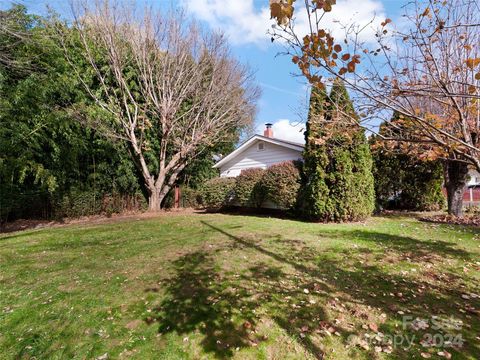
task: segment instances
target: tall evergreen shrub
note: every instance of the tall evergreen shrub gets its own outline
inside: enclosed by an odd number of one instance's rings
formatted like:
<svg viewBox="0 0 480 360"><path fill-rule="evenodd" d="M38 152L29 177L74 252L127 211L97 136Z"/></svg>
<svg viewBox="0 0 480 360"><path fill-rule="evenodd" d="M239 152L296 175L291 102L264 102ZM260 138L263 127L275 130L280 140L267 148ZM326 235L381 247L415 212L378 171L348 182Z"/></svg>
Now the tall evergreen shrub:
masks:
<svg viewBox="0 0 480 360"><path fill-rule="evenodd" d="M322 124L325 119L326 107L328 103L328 96L324 88L313 87L311 93L308 120L306 125L305 138L305 147L303 153L303 164L301 174L301 185L298 197L297 206L298 213L304 218L320 220L327 211L326 199L329 195L329 190L326 183L326 173L325 169L329 162L327 152L327 147L323 139L325 135Z"/></svg>
<svg viewBox="0 0 480 360"><path fill-rule="evenodd" d="M298 209L301 215L311 220L318 221L351 221L363 219L370 215L374 209L374 187L372 171L372 159L367 141L363 130L352 124L351 120L357 117L345 86L340 82L335 82L329 97L323 89L314 88L311 95L309 116L307 124L306 143L304 154L304 165L302 173L302 184L299 196Z"/></svg>

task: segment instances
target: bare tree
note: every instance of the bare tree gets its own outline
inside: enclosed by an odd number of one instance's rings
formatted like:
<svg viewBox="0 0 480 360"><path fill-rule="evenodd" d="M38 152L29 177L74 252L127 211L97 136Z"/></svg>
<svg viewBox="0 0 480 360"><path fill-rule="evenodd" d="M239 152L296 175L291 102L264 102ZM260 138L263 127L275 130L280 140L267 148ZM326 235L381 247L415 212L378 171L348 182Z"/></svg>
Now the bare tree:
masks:
<svg viewBox="0 0 480 360"><path fill-rule="evenodd" d="M457 215L461 214L463 188L470 165L480 171L480 4L475 0L412 0L405 5L404 23L392 29L391 19L385 19L376 30L375 45L360 42L359 34L365 29L347 25L344 39L337 40L324 28L323 17L334 5L335 1L306 1L303 10L308 20L310 32L306 34L297 34L295 28L295 18L289 10L294 1L272 1L272 17L276 18L278 26L273 32L273 36L285 42L287 51L305 76L314 86L321 86L330 76L342 79L352 93L360 113L364 115L362 119L343 117L353 125L367 126L372 132L371 120L375 119L376 124L385 120L384 132L380 136L387 142L401 143L405 151L416 151L419 156L428 159L440 158L447 161L447 188L449 196L449 212ZM402 116L400 121L388 122L393 110Z"/></svg>
<svg viewBox="0 0 480 360"><path fill-rule="evenodd" d="M107 135L122 139L128 143L132 157L140 172L149 195L149 211L159 210L165 197L186 165L208 147L231 138L236 132L252 122L258 90L252 83L252 76L248 69L232 58L224 37L214 33L206 33L186 18L182 11L173 11L164 16L148 7L139 12L133 7L125 7L124 3L105 0L83 2L74 7L73 27L75 36L64 36L63 40L67 55L76 73L93 99L109 116L98 119L93 125ZM92 82L72 58L72 46L87 63L96 80Z"/></svg>

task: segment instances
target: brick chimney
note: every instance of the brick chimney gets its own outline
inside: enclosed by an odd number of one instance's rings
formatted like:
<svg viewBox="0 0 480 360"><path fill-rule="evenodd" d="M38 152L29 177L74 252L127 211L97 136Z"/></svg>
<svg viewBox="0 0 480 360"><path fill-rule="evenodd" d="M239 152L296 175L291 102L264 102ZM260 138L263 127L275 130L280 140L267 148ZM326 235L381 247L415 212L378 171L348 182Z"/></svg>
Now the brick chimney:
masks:
<svg viewBox="0 0 480 360"><path fill-rule="evenodd" d="M273 138L273 133L272 124L270 123L265 123L266 127L264 131L264 136L269 138Z"/></svg>

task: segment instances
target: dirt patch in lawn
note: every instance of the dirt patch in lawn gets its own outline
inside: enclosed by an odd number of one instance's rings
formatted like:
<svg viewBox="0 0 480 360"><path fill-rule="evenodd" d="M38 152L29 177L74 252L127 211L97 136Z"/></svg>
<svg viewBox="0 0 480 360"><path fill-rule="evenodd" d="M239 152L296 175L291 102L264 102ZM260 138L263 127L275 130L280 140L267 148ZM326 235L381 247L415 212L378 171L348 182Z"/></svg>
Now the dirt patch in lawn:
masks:
<svg viewBox="0 0 480 360"><path fill-rule="evenodd" d="M0 234L5 233L9 233L26 230L59 227L77 224L104 224L113 223L119 221L135 219L145 219L166 216L173 214L187 214L204 213L204 210L198 210L190 208L184 208L180 209L165 210L157 212L130 212L119 214L114 214L110 216L102 215L98 215L86 216L78 218L67 218L59 220L39 220L21 219L10 222L0 224Z"/></svg>

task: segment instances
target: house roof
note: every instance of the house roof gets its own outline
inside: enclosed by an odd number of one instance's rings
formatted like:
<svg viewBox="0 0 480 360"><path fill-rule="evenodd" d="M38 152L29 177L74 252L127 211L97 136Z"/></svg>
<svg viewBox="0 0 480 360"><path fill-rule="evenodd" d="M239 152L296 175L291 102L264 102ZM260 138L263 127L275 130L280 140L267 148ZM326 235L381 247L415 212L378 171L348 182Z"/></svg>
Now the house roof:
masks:
<svg viewBox="0 0 480 360"><path fill-rule="evenodd" d="M243 143L235 150L231 153L223 158L212 167L217 168L223 165L244 151L253 143L257 141L263 141L295 150L302 152L304 148L304 144L288 141L276 138L271 138L256 134L248 139Z"/></svg>

